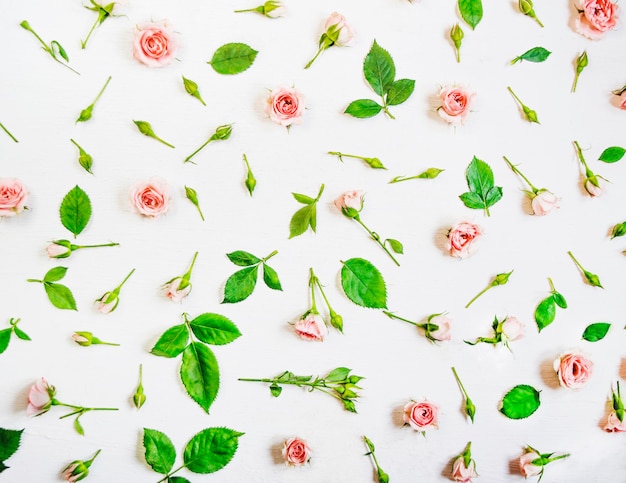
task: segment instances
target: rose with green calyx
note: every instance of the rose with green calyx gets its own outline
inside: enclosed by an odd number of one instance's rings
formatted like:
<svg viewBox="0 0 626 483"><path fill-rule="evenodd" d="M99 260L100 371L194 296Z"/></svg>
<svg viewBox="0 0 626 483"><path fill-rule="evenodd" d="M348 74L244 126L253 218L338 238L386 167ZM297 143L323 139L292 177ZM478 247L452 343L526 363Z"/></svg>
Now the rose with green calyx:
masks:
<svg viewBox="0 0 626 483"><path fill-rule="evenodd" d="M478 477L476 470L476 463L471 454L471 442L468 442L463 452L454 460L452 472L451 476L454 481L462 483L468 483L472 481L472 479Z"/></svg>
<svg viewBox="0 0 626 483"><path fill-rule="evenodd" d="M495 346L501 343L510 350L509 342L517 340L523 337L524 328L524 324L515 317L509 316L500 321L495 316L492 325L492 334L488 337L479 337L473 342L465 340L464 342L470 345L475 345L479 343L487 343L492 344Z"/></svg>
<svg viewBox="0 0 626 483"><path fill-rule="evenodd" d="M546 188L536 188L523 173L504 156L503 158L512 171L525 181L530 189L528 190L523 190L531 201L531 207L534 215L543 216L560 207L559 206L560 198Z"/></svg>
<svg viewBox="0 0 626 483"><path fill-rule="evenodd" d="M294 325L294 329L297 335L305 340L314 341L323 341L329 332L324 318L319 313L316 302L316 289L319 290L328 309L330 318L331 325L341 333L343 329L343 320L341 316L335 312L330 304L321 284L314 272L310 267L309 285L311 296L311 306L309 310L303 314L300 318Z"/></svg>
<svg viewBox="0 0 626 483"><path fill-rule="evenodd" d="M513 271L504 273L500 273L496 275L488 286L480 292L473 298L469 301L465 308L467 308L482 295L489 290L494 287L508 283L509 278Z"/></svg>
<svg viewBox="0 0 626 483"><path fill-rule="evenodd" d="M55 259L67 258L75 251L80 249L89 248L104 247L119 246L119 243L112 243L89 245L76 245L65 239L51 241L51 244L46 247L46 251L49 257Z"/></svg>
<svg viewBox="0 0 626 483"><path fill-rule="evenodd" d="M110 17L115 17L120 16L114 14L121 2L113 2L106 4L101 3L94 0L90 0L91 6L83 6L87 9L97 13L97 17L86 37L84 41L81 39L81 48L85 49L90 38L95 29L102 24Z"/></svg>
<svg viewBox="0 0 626 483"><path fill-rule="evenodd" d="M389 311L383 309L383 313L392 319L402 321L411 324L424 331L424 335L429 341L434 342L449 341L451 337L451 322L449 318L445 316L446 312L429 315L425 323L418 323L396 315Z"/></svg>
<svg viewBox="0 0 626 483"><path fill-rule="evenodd" d="M578 158L585 171L584 175L585 179L583 183L584 188L591 197L597 197L602 195L605 190L607 180L603 177L594 173L589 167L583 156L581 147L577 141L574 141L574 144Z"/></svg>
<svg viewBox="0 0 626 483"><path fill-rule="evenodd" d="M107 292L94 302L97 304L97 310L104 314L108 314L115 310L119 303L119 296L121 289L126 282L134 272L136 269L132 269L131 271L117 287L113 291Z"/></svg>
<svg viewBox="0 0 626 483"><path fill-rule="evenodd" d="M626 432L625 411L624 402L621 398L619 380L616 384L617 390L612 390L611 401L611 407L612 409L607 418L607 421L603 429L608 432Z"/></svg>
<svg viewBox="0 0 626 483"><path fill-rule="evenodd" d="M72 340L81 346L86 347L93 345L102 345L119 346L120 344L108 342L103 341L96 337L90 332L82 331L78 331L73 333Z"/></svg>
<svg viewBox="0 0 626 483"><path fill-rule="evenodd" d="M564 454L553 456L557 453L549 453L543 454L530 446L527 446L519 460L520 474L525 477L539 476L539 480L542 478L545 470L545 466L551 462L566 458L570 456L569 454Z"/></svg>
<svg viewBox="0 0 626 483"><path fill-rule="evenodd" d="M86 461L78 460L73 461L64 468L62 472L62 476L66 481L70 483L74 483L83 479L87 477L89 473L89 469L96 457L100 454L101 450L99 448L93 457Z"/></svg>
<svg viewBox="0 0 626 483"><path fill-rule="evenodd" d="M318 51L312 59L306 64L305 69L308 69L322 52L333 46L337 46L341 47L349 45L354 38L354 34L350 26L347 22L344 16L336 12L334 12L329 16L324 25L324 32L320 38Z"/></svg>
<svg viewBox="0 0 626 483"><path fill-rule="evenodd" d="M188 296L192 288L190 281L191 276L198 252L195 252L189 269L181 276L174 277L164 284L163 287L165 294L169 299L175 302L182 302L182 300Z"/></svg>

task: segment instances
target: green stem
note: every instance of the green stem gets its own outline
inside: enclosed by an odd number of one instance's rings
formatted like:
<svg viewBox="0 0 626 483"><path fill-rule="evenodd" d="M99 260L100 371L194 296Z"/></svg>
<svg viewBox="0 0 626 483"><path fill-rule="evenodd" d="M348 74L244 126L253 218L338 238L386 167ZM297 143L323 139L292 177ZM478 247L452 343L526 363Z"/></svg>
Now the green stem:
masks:
<svg viewBox="0 0 626 483"><path fill-rule="evenodd" d="M420 177L419 175L415 175L415 176L406 177L402 176L398 176L392 179L389 183L390 184L404 181L416 179L420 179Z"/></svg>
<svg viewBox="0 0 626 483"><path fill-rule="evenodd" d="M92 344L100 345L119 346L120 346L120 344L107 342L101 340L95 337L92 340Z"/></svg>
<svg viewBox="0 0 626 483"><path fill-rule="evenodd" d="M84 246L78 245L74 245L72 246L72 250L86 248L105 247L118 246L121 244L113 242L111 243L104 244L86 245L82 245Z"/></svg>
<svg viewBox="0 0 626 483"><path fill-rule="evenodd" d="M110 75L107 80L95 99L92 104L95 105L98 100L99 100L101 96L104 92L109 83L112 78Z"/></svg>
<svg viewBox="0 0 626 483"><path fill-rule="evenodd" d="M545 460L546 462L547 463L562 459L566 458L570 456L571 455L567 453L565 454L554 457L548 458Z"/></svg>
<svg viewBox="0 0 626 483"><path fill-rule="evenodd" d="M186 465L184 464L182 465L170 473L167 474L167 475L157 482L157 483L161 483L169 480L171 476L178 472L186 467Z"/></svg>
<svg viewBox="0 0 626 483"><path fill-rule="evenodd" d="M264 12L264 6L259 6L259 7L248 9L239 10L235 10L234 13L253 12L255 12L263 14Z"/></svg>
<svg viewBox="0 0 626 483"><path fill-rule="evenodd" d="M397 119L392 115L388 109L388 106L386 101L383 97L383 110L388 117L393 120Z"/></svg>
<svg viewBox="0 0 626 483"><path fill-rule="evenodd" d="M315 314L319 313L316 306L315 291L315 282L317 278L314 273L314 272L311 266L310 271L309 285L311 292L311 311Z"/></svg>
<svg viewBox="0 0 626 483"><path fill-rule="evenodd" d="M524 107L524 105L523 103L519 98L514 92L509 85L507 88L514 98L520 105L520 106Z"/></svg>
<svg viewBox="0 0 626 483"><path fill-rule="evenodd" d="M269 255L262 259L262 262L266 262L271 258L277 254L278 254L278 252L277 250L273 250Z"/></svg>
<svg viewBox="0 0 626 483"><path fill-rule="evenodd" d="M484 289L480 292L473 298L471 299L465 307L465 308L469 308L470 305L491 288L494 286L490 284Z"/></svg>
<svg viewBox="0 0 626 483"><path fill-rule="evenodd" d="M567 251L568 254L572 259L578 268L583 272L585 272L586 271L574 256L571 251Z"/></svg>
<svg viewBox="0 0 626 483"><path fill-rule="evenodd" d="M99 21L100 21L100 13L99 13L97 18L93 25L92 26L85 40L83 42L81 39L81 49L85 49L90 38L90 37L97 26Z"/></svg>
<svg viewBox="0 0 626 483"><path fill-rule="evenodd" d="M353 218L366 230L373 240L375 240L383 249L398 267L400 265L399 263L392 254L381 241L379 235L371 231L361 220L359 216Z"/></svg>
<svg viewBox="0 0 626 483"><path fill-rule="evenodd" d="M508 160L506 156L503 156L503 158L510 168L517 174L528 184L535 194L537 194L538 190L528 179L525 175Z"/></svg>
<svg viewBox="0 0 626 483"><path fill-rule="evenodd" d="M328 154L337 156L339 157L342 162L342 157L356 158L355 159L365 160L366 158L361 156L348 154L343 153L339 152L328 152Z"/></svg>
<svg viewBox="0 0 626 483"><path fill-rule="evenodd" d="M31 282L44 283L44 281L43 280L33 279L29 279L31 278L27 279L27 282Z"/></svg>
<svg viewBox="0 0 626 483"><path fill-rule="evenodd" d="M156 135L151 136L156 140L167 146L171 148L175 148L175 146L167 142L161 138Z"/></svg>
<svg viewBox="0 0 626 483"><path fill-rule="evenodd" d="M389 317L389 318L398 320L406 322L419 327L420 325L419 323L411 321L402 317L396 315L386 310L383 310L383 313Z"/></svg>
<svg viewBox="0 0 626 483"><path fill-rule="evenodd" d="M212 135L208 140L204 143L190 155L186 158L185 157L184 163L191 162L190 160L205 147L212 141L215 139Z"/></svg>
<svg viewBox="0 0 626 483"><path fill-rule="evenodd" d="M555 293L556 291L555 287L551 278L549 276L548 279L551 289L552 293Z"/></svg>
<svg viewBox="0 0 626 483"><path fill-rule="evenodd" d="M333 313L334 311L330 304L319 280L316 276L314 281L317 286L319 289L326 304L328 308L330 313Z"/></svg>
<svg viewBox="0 0 626 483"><path fill-rule="evenodd" d="M118 286L114 290L114 292L119 293L122 287L130 277L135 271L135 269L132 269L131 271Z"/></svg>
<svg viewBox="0 0 626 483"><path fill-rule="evenodd" d="M93 457L86 461L84 463L86 467L90 467L93 462L100 453L101 451L99 448L94 455Z"/></svg>
<svg viewBox="0 0 626 483"><path fill-rule="evenodd" d="M14 137L12 133L1 123L0 124L0 128L16 143L18 143L19 142L16 137Z"/></svg>
<svg viewBox="0 0 626 483"><path fill-rule="evenodd" d="M584 158L581 147L577 141L573 141L580 163L581 162L585 169L585 175L588 177L596 176L595 175L589 168Z"/></svg>
<svg viewBox="0 0 626 483"><path fill-rule="evenodd" d="M317 58L325 49L324 45L323 47L322 45L318 50L314 57L308 62L304 68L307 69L310 67Z"/></svg>
<svg viewBox="0 0 626 483"><path fill-rule="evenodd" d="M188 280L190 279L195 262L198 255L198 251L197 250L194 254L192 261L188 270L183 276L183 279L187 279Z"/></svg>
<svg viewBox="0 0 626 483"><path fill-rule="evenodd" d="M456 380L459 386L462 391L465 398L468 399L469 399L467 392L462 383L455 368L456 367L452 367L452 370Z"/></svg>

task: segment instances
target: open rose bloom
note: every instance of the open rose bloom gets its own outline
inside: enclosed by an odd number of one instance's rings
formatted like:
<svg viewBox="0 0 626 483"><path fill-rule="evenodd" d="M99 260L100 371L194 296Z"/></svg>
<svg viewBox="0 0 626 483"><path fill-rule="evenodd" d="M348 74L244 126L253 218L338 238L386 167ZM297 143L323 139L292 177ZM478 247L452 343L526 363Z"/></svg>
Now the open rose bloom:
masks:
<svg viewBox="0 0 626 483"><path fill-rule="evenodd" d="M527 477L531 477L536 476L542 473L543 469L543 465L535 465L531 462L541 457L539 454L533 451L530 451L525 453L520 457L519 462L520 472L522 476Z"/></svg>
<svg viewBox="0 0 626 483"><path fill-rule="evenodd" d="M265 111L272 121L283 126L288 127L294 124L300 124L303 120L304 111L305 111L304 97L300 92L293 88L282 88L271 92L265 105Z"/></svg>
<svg viewBox="0 0 626 483"><path fill-rule="evenodd" d="M342 193L334 202L336 208L349 218L354 218L362 210L364 201L364 193L360 190L353 190Z"/></svg>
<svg viewBox="0 0 626 483"><path fill-rule="evenodd" d="M136 27L133 43L133 55L136 60L150 67L160 67L168 64L174 59L178 45L176 37L173 31L165 20L143 24Z"/></svg>
<svg viewBox="0 0 626 483"><path fill-rule="evenodd" d="M429 319L427 325L426 337L434 341L449 341L451 337L451 321L448 317L441 315L437 315ZM430 330L431 325L438 328Z"/></svg>
<svg viewBox="0 0 626 483"><path fill-rule="evenodd" d="M159 178L153 178L145 182L137 183L131 190L130 196L132 205L137 212L145 216L154 218L159 216L166 212L169 207L170 197L170 189L168 183Z"/></svg>
<svg viewBox="0 0 626 483"><path fill-rule="evenodd" d="M582 0L578 9L579 15L575 23L575 27L577 32L586 37L594 40L599 39L607 32L613 29L617 22L617 16L618 6L609 0Z"/></svg>
<svg viewBox="0 0 626 483"><path fill-rule="evenodd" d="M473 478L479 477L476 471L476 465L474 460L470 460L470 462L468 466L465 465L464 457L462 455L455 459L453 464L452 477L456 482L467 483L471 482Z"/></svg>
<svg viewBox="0 0 626 483"><path fill-rule="evenodd" d="M172 280L166 284L164 286L165 295L171 300L175 302L182 302L182 300L188 296L191 291L192 287L189 282L185 287L181 289L179 288L183 280L183 277L177 277Z"/></svg>
<svg viewBox="0 0 626 483"><path fill-rule="evenodd" d="M48 384L46 380L42 377L30 389L28 396L28 401L27 412L28 416L38 416L45 413L51 408L53 399L56 391L54 387Z"/></svg>
<svg viewBox="0 0 626 483"><path fill-rule="evenodd" d="M23 211L26 207L28 192L20 180L13 178L0 178L0 217L11 217Z"/></svg>
<svg viewBox="0 0 626 483"><path fill-rule="evenodd" d="M452 257L465 258L471 256L473 243L482 236L483 232L480 226L467 222L461 222L450 229L447 236L448 240L446 247Z"/></svg>
<svg viewBox="0 0 626 483"><path fill-rule="evenodd" d="M560 385L567 388L580 388L587 382L593 371L593 362L585 357L581 354L576 352L562 354L562 355L554 361L553 366L557 374Z"/></svg>
<svg viewBox="0 0 626 483"><path fill-rule="evenodd" d="M441 118L453 125L457 126L463 124L469 115L475 97L475 93L466 87L462 86L447 86L442 88L439 94L441 105L437 110Z"/></svg>
<svg viewBox="0 0 626 483"><path fill-rule="evenodd" d="M284 442L282 450L282 455L287 465L292 466L301 466L309 462L311 451L305 440L297 438L290 438Z"/></svg>
<svg viewBox="0 0 626 483"><path fill-rule="evenodd" d="M321 315L316 313L310 313L301 318L295 323L294 328L296 334L305 340L312 341L323 341L328 334L328 329Z"/></svg>
<svg viewBox="0 0 626 483"><path fill-rule="evenodd" d="M553 193L547 190L540 190L531 200L531 206L534 215L543 216L560 207L559 206L560 198Z"/></svg>
<svg viewBox="0 0 626 483"><path fill-rule="evenodd" d="M426 400L419 402L411 401L404 406L404 412L403 419L405 423L409 425L414 429L422 432L429 429L438 429L438 415L439 409L437 405Z"/></svg>

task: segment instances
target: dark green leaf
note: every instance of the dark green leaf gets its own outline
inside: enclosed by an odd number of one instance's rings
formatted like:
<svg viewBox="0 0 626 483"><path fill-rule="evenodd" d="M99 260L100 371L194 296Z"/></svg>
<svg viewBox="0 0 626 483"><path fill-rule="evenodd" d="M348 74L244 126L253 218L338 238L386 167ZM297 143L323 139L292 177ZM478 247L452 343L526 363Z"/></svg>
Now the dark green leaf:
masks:
<svg viewBox="0 0 626 483"><path fill-rule="evenodd" d="M395 66L392 58L388 52L377 44L378 43L374 40L373 44L364 61L363 70L365 78L372 88L378 95L382 96L388 92L395 79Z"/></svg>
<svg viewBox="0 0 626 483"><path fill-rule="evenodd" d="M468 208L475 209L484 209L484 203L480 196L476 193L472 192L466 192L459 196L461 200Z"/></svg>
<svg viewBox="0 0 626 483"><path fill-rule="evenodd" d="M160 431L144 428L143 440L143 444L145 451L145 459L149 466L156 472L162 474L166 474L170 472L174 464L176 456L175 448L170 438Z"/></svg>
<svg viewBox="0 0 626 483"><path fill-rule="evenodd" d="M187 346L189 338L188 328L184 323L170 328L164 332L150 352L155 355L165 357L172 358L178 356Z"/></svg>
<svg viewBox="0 0 626 483"><path fill-rule="evenodd" d="M567 307L567 303L565 299L561 293L556 292L554 293L553 294L553 298L556 304L560 307L564 309L568 308Z"/></svg>
<svg viewBox="0 0 626 483"><path fill-rule="evenodd" d="M343 289L347 297L356 304L368 308L386 308L386 288L384 280L378 269L367 260L359 258L353 258L344 262L341 273L341 281Z"/></svg>
<svg viewBox="0 0 626 483"><path fill-rule="evenodd" d="M278 384L271 384L269 388L272 396L275 397L279 397L282 391L282 387L277 385Z"/></svg>
<svg viewBox="0 0 626 483"><path fill-rule="evenodd" d="M387 94L386 99L388 105L398 105L403 103L410 97L414 90L415 81L411 79L400 79L392 83Z"/></svg>
<svg viewBox="0 0 626 483"><path fill-rule="evenodd" d="M308 228L310 224L312 214L315 204L311 204L303 207L296 211L292 217L290 221L290 239L296 236L303 234Z"/></svg>
<svg viewBox="0 0 626 483"><path fill-rule="evenodd" d="M608 163L613 163L621 160L626 152L626 149L618 146L614 146L608 148L603 151L598 160Z"/></svg>
<svg viewBox="0 0 626 483"><path fill-rule="evenodd" d="M73 423L74 428L76 432L82 436L85 434L84 429L81 423L80 424L79 416L77 416Z"/></svg>
<svg viewBox="0 0 626 483"><path fill-rule="evenodd" d="M4 352L7 348L9 344L11 336L11 334L13 330L11 328L7 329L0 330L0 354Z"/></svg>
<svg viewBox="0 0 626 483"><path fill-rule="evenodd" d="M247 45L242 43L227 43L216 50L210 62L209 62L215 71L221 74L231 75L240 73L246 70L253 64L258 52Z"/></svg>
<svg viewBox="0 0 626 483"><path fill-rule="evenodd" d="M554 298L551 296L540 302L535 311L534 317L539 331L540 332L554 321L556 313L556 307Z"/></svg>
<svg viewBox="0 0 626 483"><path fill-rule="evenodd" d="M478 24L481 20L483 15L483 8L481 0L458 0L458 6L461 16L469 26L474 30Z"/></svg>
<svg viewBox="0 0 626 483"><path fill-rule="evenodd" d="M611 325L610 323L599 322L599 323L590 324L584 331L582 338L590 342L596 342L601 340L605 337L609 330Z"/></svg>
<svg viewBox="0 0 626 483"><path fill-rule="evenodd" d="M297 202L308 205L315 203L315 199L303 194L297 193L291 193Z"/></svg>
<svg viewBox="0 0 626 483"><path fill-rule="evenodd" d="M56 307L60 309L77 310L76 303L72 293L70 289L64 285L55 283L50 283L46 282L44 285L45 290L51 303Z"/></svg>
<svg viewBox="0 0 626 483"><path fill-rule="evenodd" d="M191 483L189 480L183 477L177 476L173 476L168 479L168 483Z"/></svg>
<svg viewBox="0 0 626 483"><path fill-rule="evenodd" d="M243 266L245 267L258 264L261 260L257 257L247 252L243 251L236 251L231 253L227 254L227 256L230 260L230 261L239 266Z"/></svg>
<svg viewBox="0 0 626 483"><path fill-rule="evenodd" d="M183 383L189 396L195 401L208 413L210 407L217 395L220 381L218 363L212 351L204 344L197 342L193 342L184 349L180 375Z"/></svg>
<svg viewBox="0 0 626 483"><path fill-rule="evenodd" d="M517 385L508 392L504 397L502 401L502 406L500 410L504 415L512 419L523 419L528 417L534 413L540 406L540 394L536 389L528 385Z"/></svg>
<svg viewBox="0 0 626 483"><path fill-rule="evenodd" d="M76 186L67 193L62 202L60 208L60 216L63 226L76 236L83 231L90 219L92 211L91 203L88 195L78 186Z"/></svg>
<svg viewBox="0 0 626 483"><path fill-rule="evenodd" d="M5 470L9 468L10 467L6 466L3 462L0 462L0 473L1 473Z"/></svg>
<svg viewBox="0 0 626 483"><path fill-rule="evenodd" d="M487 193L486 199L486 203L488 207L493 205L501 199L503 191L502 192L502 187L498 187L494 186Z"/></svg>
<svg viewBox="0 0 626 483"><path fill-rule="evenodd" d="M376 115L382 110L382 106L372 100L368 99L360 99L350 103L344 112L354 117L359 118L368 118L372 117Z"/></svg>
<svg viewBox="0 0 626 483"><path fill-rule="evenodd" d="M545 61L549 56L552 53L546 49L542 47L534 47L517 57L514 62L525 60L532 62L539 63Z"/></svg>
<svg viewBox="0 0 626 483"><path fill-rule="evenodd" d="M350 369L343 367L339 367L334 369L327 375L325 379L329 382L340 382L344 380L349 377Z"/></svg>
<svg viewBox="0 0 626 483"><path fill-rule="evenodd" d="M18 450L20 443L21 437L23 430L12 430L0 428L0 463L4 463L8 459ZM5 467L0 466L0 472L8 467Z"/></svg>
<svg viewBox="0 0 626 483"><path fill-rule="evenodd" d="M237 339L241 334L235 324L230 320L224 316L212 313L204 313L193 319L190 323L190 327L197 338L201 341L209 344L218 345L225 345Z"/></svg>
<svg viewBox="0 0 626 483"><path fill-rule="evenodd" d="M276 271L269 266L263 263L263 279L266 285L273 290L277 290L282 291L282 288Z"/></svg>
<svg viewBox="0 0 626 483"><path fill-rule="evenodd" d="M387 239L386 242L388 242L391 248L394 252L399 254L403 254L403 247L402 243L397 240L393 239Z"/></svg>
<svg viewBox="0 0 626 483"><path fill-rule="evenodd" d="M62 280L65 276L68 269L67 267L58 266L60 267L55 267L49 270L44 276L43 282L56 282Z"/></svg>
<svg viewBox="0 0 626 483"><path fill-rule="evenodd" d="M13 330L18 338L22 340L29 341L33 340L23 331L16 326L15 327L14 325Z"/></svg>
<svg viewBox="0 0 626 483"><path fill-rule="evenodd" d="M236 272L227 279L225 286L223 303L236 303L244 300L251 295L255 287L258 274L257 266L252 266Z"/></svg>
<svg viewBox="0 0 626 483"><path fill-rule="evenodd" d="M201 431L194 436L189 442L185 448L183 456L183 460L187 469L195 473L202 474L212 473L222 469L231 461L237 450L238 446L238 438L245 434L226 428L221 427L219 428L208 428Z"/></svg>
<svg viewBox="0 0 626 483"><path fill-rule="evenodd" d="M313 232L316 232L317 223L317 219L316 215L317 215L316 209L316 205L315 203L312 207L311 217L310 218L309 223Z"/></svg>

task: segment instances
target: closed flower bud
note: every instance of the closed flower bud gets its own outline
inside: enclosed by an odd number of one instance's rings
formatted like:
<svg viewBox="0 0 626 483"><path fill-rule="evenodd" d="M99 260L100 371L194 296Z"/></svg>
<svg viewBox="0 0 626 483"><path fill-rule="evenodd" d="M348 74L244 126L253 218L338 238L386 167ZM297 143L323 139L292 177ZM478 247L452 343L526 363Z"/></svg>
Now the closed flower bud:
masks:
<svg viewBox="0 0 626 483"><path fill-rule="evenodd" d="M216 130L214 135L215 139L220 140L227 140L230 136L232 132L232 125L228 124L230 125L225 125L219 126Z"/></svg>
<svg viewBox="0 0 626 483"><path fill-rule="evenodd" d="M72 252L72 246L70 241L66 240L54 240L46 249L49 258L55 258L59 259L62 258L66 258L70 256Z"/></svg>
<svg viewBox="0 0 626 483"><path fill-rule="evenodd" d="M519 11L525 15L526 15L530 14L533 10L533 4L531 0L519 0L518 5Z"/></svg>
<svg viewBox="0 0 626 483"><path fill-rule="evenodd" d="M75 332L72 336L73 341L82 346L85 347L92 345L93 339L93 334L90 332Z"/></svg>
<svg viewBox="0 0 626 483"><path fill-rule="evenodd" d="M286 12L286 8L281 2L272 0L267 0L263 6L263 14L270 18L277 18L283 16Z"/></svg>
<svg viewBox="0 0 626 483"><path fill-rule="evenodd" d="M604 193L605 189L605 183L604 179L599 176L594 175L587 178L584 183L584 187L588 194L592 197L596 197L600 196Z"/></svg>
<svg viewBox="0 0 626 483"><path fill-rule="evenodd" d="M70 483L74 483L83 479L87 477L89 473L89 468L101 450L98 450L95 454L90 460L86 461L76 460L72 462L64 468L62 472L62 476L66 481Z"/></svg>
<svg viewBox="0 0 626 483"><path fill-rule="evenodd" d="M133 396L133 402L136 408L139 409L142 407L146 400L146 396L143 392L139 392L139 388L138 390Z"/></svg>
<svg viewBox="0 0 626 483"><path fill-rule="evenodd" d="M96 300L97 310L102 313L106 314L110 313L115 310L119 303L119 299L118 295L114 292L106 292L100 299Z"/></svg>

